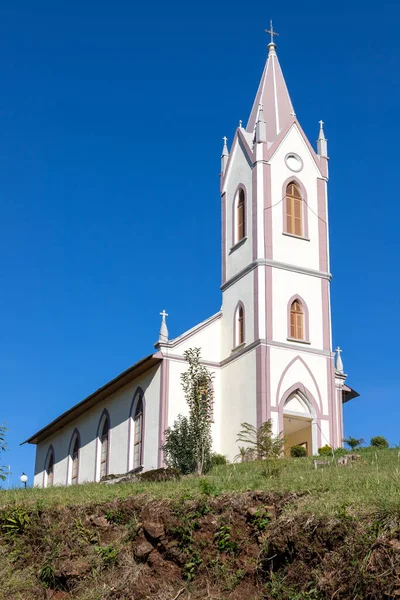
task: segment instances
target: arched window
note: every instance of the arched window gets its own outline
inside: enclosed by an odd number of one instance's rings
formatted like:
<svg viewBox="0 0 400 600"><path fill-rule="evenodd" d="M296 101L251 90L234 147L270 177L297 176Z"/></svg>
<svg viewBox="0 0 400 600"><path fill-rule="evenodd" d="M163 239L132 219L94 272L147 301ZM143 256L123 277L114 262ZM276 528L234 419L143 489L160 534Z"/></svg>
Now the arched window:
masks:
<svg viewBox="0 0 400 600"><path fill-rule="evenodd" d="M143 429L143 400L140 394L137 401L134 417L134 469L139 468L142 464L142 451Z"/></svg>
<svg viewBox="0 0 400 600"><path fill-rule="evenodd" d="M245 340L245 326L244 309L241 303L237 307L235 312L234 335L234 347L241 345Z"/></svg>
<svg viewBox="0 0 400 600"><path fill-rule="evenodd" d="M303 232L302 197L298 186L294 182L290 182L286 189L286 232L292 234L302 236Z"/></svg>
<svg viewBox="0 0 400 600"><path fill-rule="evenodd" d="M244 190L240 187L237 208L237 238L236 242L238 242L245 237L245 197Z"/></svg>
<svg viewBox="0 0 400 600"><path fill-rule="evenodd" d="M238 345L242 344L244 341L244 314L243 307L239 305L238 314Z"/></svg>
<svg viewBox="0 0 400 600"><path fill-rule="evenodd" d="M304 340L304 315L303 308L299 300L294 300L291 305L290 312L290 338L297 339Z"/></svg>
<svg viewBox="0 0 400 600"><path fill-rule="evenodd" d="M79 456L80 446L79 437L76 433L72 449L71 458L72 463L71 478L71 484L78 484L79 464Z"/></svg>
<svg viewBox="0 0 400 600"><path fill-rule="evenodd" d="M47 456L45 470L45 487L49 487L53 486L54 482L54 451L52 446L50 446Z"/></svg>
<svg viewBox="0 0 400 600"><path fill-rule="evenodd" d="M49 487L53 486L54 480L54 457L53 452L51 452L48 463L47 472L47 487Z"/></svg>
<svg viewBox="0 0 400 600"><path fill-rule="evenodd" d="M109 420L107 416L105 416L100 434L100 450L101 448L100 457L101 455L100 462L100 479L108 474L108 467L109 445Z"/></svg>

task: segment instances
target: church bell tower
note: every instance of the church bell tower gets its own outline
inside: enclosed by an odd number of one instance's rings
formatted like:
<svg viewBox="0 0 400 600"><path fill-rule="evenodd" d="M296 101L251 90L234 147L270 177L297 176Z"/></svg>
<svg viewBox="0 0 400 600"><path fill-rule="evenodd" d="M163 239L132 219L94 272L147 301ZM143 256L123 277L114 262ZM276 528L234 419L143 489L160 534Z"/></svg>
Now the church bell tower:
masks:
<svg viewBox="0 0 400 600"><path fill-rule="evenodd" d="M303 444L310 455L323 445L340 446L343 438L341 400L335 393L335 368L331 342L330 279L327 198L328 166L328 150L322 120L319 124L318 140L315 150L307 138L298 121L277 56L274 31L271 24L267 59L246 127L239 123L230 150L225 137L221 160L222 234L222 283L221 384L223 422L235 432L240 430L240 422L247 421L257 425L271 418L275 433L284 433L286 452L292 445ZM220 450L232 454L233 448L227 447Z"/></svg>

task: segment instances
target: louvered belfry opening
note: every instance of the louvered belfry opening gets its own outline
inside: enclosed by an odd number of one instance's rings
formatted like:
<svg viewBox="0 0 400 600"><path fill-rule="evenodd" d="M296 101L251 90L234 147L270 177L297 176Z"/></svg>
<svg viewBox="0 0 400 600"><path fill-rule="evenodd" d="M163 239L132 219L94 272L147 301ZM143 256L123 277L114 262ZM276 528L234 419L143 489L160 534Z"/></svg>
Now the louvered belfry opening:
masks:
<svg viewBox="0 0 400 600"><path fill-rule="evenodd" d="M287 186L286 193L286 232L292 234L302 236L303 234L302 197L298 186L293 182Z"/></svg>
<svg viewBox="0 0 400 600"><path fill-rule="evenodd" d="M304 316L303 309L301 303L296 299L291 305L290 316L290 336L295 339L304 339Z"/></svg>

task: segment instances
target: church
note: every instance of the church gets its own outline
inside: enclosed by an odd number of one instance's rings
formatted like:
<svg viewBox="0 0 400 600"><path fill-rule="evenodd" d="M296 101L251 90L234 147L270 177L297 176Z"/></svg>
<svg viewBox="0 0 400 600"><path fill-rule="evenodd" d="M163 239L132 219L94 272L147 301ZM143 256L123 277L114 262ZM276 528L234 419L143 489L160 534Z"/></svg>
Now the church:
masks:
<svg viewBox="0 0 400 600"><path fill-rule="evenodd" d="M339 347L335 358L331 338L330 285L328 219L328 146L321 120L316 150L311 145L297 119L278 59L272 26L267 59L246 127L240 120L231 145L223 138L220 180L222 224L221 246L222 272L222 306L219 311L175 339L168 339L167 314L163 309L159 338L154 351L61 415L26 441L36 446L34 486L68 485L101 480L104 475L149 470L164 466L162 447L166 428L172 425L179 414L187 414L188 410L181 385L181 374L188 368L183 353L190 348L201 348L202 362L213 375L214 399L212 430L213 449L232 461L238 452L237 435L244 420L257 426L271 418L274 433L284 435L286 455L293 445L303 445L310 456L327 444L335 448L343 445L343 403L359 395L347 385Z"/></svg>

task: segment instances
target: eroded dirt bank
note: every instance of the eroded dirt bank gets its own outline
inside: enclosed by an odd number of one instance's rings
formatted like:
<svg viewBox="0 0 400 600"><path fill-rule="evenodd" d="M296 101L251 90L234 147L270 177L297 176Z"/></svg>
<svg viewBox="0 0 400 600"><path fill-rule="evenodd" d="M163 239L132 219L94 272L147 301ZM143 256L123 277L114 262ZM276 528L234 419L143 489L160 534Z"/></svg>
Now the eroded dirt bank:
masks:
<svg viewBox="0 0 400 600"><path fill-rule="evenodd" d="M155 501L139 496L106 504L81 507L50 509L8 508L0 512L0 600L34 599L59 600L152 599L165 600L199 598L240 600L273 599L386 599L400 597L400 529L398 515L357 516L344 506L334 513L319 517L309 515L304 511L307 495L252 492L213 497L205 493L199 500Z"/></svg>

